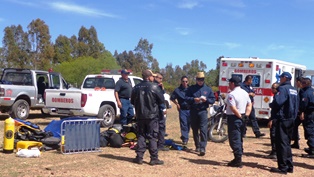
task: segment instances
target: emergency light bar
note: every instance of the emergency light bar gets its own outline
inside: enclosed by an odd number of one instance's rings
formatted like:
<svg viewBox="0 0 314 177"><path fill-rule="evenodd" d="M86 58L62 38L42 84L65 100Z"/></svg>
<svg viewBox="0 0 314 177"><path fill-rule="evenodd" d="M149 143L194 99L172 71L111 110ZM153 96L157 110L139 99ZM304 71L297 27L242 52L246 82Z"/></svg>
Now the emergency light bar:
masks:
<svg viewBox="0 0 314 177"><path fill-rule="evenodd" d="M116 74L120 75L122 70L122 69L117 70L119 69L111 69L113 70L109 69L103 69L101 72L101 74L110 74L111 75ZM127 71L131 73L129 74L132 74L132 70L128 70Z"/></svg>

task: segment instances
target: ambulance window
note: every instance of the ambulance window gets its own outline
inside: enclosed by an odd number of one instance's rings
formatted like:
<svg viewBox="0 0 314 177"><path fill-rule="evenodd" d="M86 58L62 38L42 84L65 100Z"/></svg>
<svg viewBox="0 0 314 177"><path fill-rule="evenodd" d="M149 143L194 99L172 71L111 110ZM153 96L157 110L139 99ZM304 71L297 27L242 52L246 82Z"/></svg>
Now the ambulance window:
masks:
<svg viewBox="0 0 314 177"><path fill-rule="evenodd" d="M252 83L252 87L260 87L260 75L251 75L253 76Z"/></svg>
<svg viewBox="0 0 314 177"><path fill-rule="evenodd" d="M235 76L240 78L242 83L243 79L243 75L241 74L232 74L231 78L232 77L234 77Z"/></svg>

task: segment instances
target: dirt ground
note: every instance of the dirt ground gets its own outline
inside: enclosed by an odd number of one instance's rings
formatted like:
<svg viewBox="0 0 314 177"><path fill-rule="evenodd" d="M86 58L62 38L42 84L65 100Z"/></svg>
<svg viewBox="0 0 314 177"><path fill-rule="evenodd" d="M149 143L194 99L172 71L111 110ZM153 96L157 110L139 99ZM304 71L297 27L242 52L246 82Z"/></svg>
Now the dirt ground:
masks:
<svg viewBox="0 0 314 177"><path fill-rule="evenodd" d="M243 168L233 168L226 165L233 157L228 141L224 143L218 143L208 142L205 156L201 157L194 152L194 142L190 131L190 140L187 146L189 150L185 151L172 150L165 152L159 152L160 160L164 160L165 164L161 166L153 166L147 165L150 159L148 151L145 153L144 164L140 165L132 163L132 160L135 156L135 152L127 147L119 148L113 148L109 147L101 148L102 152L98 152L64 155L57 151L49 151L43 152L39 158L24 158L16 157L14 153L10 154L6 154L2 153L2 148L4 125L4 121L9 115L2 114L0 117L0 166L1 164L0 176L112 176L121 177L126 176L130 177L135 176L166 176L170 177L175 176L257 176L265 177L272 176L281 176L268 171L272 167L277 167L277 161L265 158L270 151L269 129L266 128L265 125L261 125L261 130L267 134L267 136L259 139L255 138L251 128L248 128L247 136L244 140L244 153L243 160L244 164ZM294 170L294 174L288 174L288 176L299 176L308 177L313 176L314 164L314 159L300 157L304 153L303 148L307 147L306 142L301 135L301 149L293 149ZM172 139L180 143L179 121L177 110L173 108L168 110L167 123L167 130L168 135L167 139ZM28 120L39 125L43 130L53 119L60 119L57 117L44 117L37 111L33 112ZM301 134L304 130L300 127Z"/></svg>

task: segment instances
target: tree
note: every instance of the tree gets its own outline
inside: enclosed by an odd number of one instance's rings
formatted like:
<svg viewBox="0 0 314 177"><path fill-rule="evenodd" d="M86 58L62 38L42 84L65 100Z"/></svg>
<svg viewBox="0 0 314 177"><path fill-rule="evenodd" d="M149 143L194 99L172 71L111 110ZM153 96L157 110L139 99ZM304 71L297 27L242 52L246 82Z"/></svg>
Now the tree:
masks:
<svg viewBox="0 0 314 177"><path fill-rule="evenodd" d="M64 61L69 61L73 58L71 56L72 50L71 43L70 39L65 36L61 35L59 35L55 42L54 47L55 54L54 59L54 63L62 63Z"/></svg>
<svg viewBox="0 0 314 177"><path fill-rule="evenodd" d="M3 39L3 58L4 56L3 64L7 66L8 67L28 68L28 63L29 59L28 52L26 52L30 50L30 44L28 40L27 33L24 32L21 25L16 26L12 25L11 27L6 27L4 31L5 33Z"/></svg>
<svg viewBox="0 0 314 177"><path fill-rule="evenodd" d="M152 56L152 54L153 44L149 44L148 40L146 39L142 39L142 37L138 43L138 44L134 50L136 56L138 57L135 57L144 61L143 65L148 66L146 67L151 68L152 63L154 59Z"/></svg>
<svg viewBox="0 0 314 177"><path fill-rule="evenodd" d="M52 66L53 62L54 51L53 46L51 42L51 37L49 33L49 28L45 23L45 22L39 19L36 19L31 22L28 26L28 32L32 48L31 51L32 55L33 53L33 58L31 64L31 66L35 69L41 69L46 70Z"/></svg>

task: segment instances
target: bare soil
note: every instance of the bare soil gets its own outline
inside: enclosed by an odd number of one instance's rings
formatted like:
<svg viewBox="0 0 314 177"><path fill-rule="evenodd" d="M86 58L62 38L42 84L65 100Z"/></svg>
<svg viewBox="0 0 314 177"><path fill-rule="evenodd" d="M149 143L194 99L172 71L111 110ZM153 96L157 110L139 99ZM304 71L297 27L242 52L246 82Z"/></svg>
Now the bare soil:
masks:
<svg viewBox="0 0 314 177"><path fill-rule="evenodd" d="M0 176L115 176L119 177L126 176L172 176L239 176L281 176L268 171L272 167L277 167L277 161L265 158L265 156L269 154L270 148L269 129L264 125L260 125L263 132L267 133L267 137L256 139L250 127L248 129L247 136L244 140L244 154L243 158L244 164L243 168L237 168L227 167L226 165L233 157L228 141L224 143L218 143L208 142L205 156L201 157L194 152L194 145L191 131L190 134L190 140L187 146L188 150L184 151L172 150L165 152L159 152L160 159L164 160L165 164L160 166L153 166L147 165L150 159L148 151L145 153L144 164L140 165L132 163L132 159L136 156L135 152L127 147L119 148L113 148L109 147L101 148L102 152L98 152L64 155L57 151L49 151L43 152L39 158L24 158L16 157L14 153L10 154L6 154L2 153L2 148L4 125L4 120L9 116L3 113L0 117L0 166L1 164ZM314 159L300 157L304 153L303 148L307 147L306 142L301 135L301 149L293 149L294 170L294 174L288 174L288 176L299 176L308 177L313 176L314 164ZM167 121L167 130L168 135L167 139L172 139L180 145L180 135L178 114L175 108L168 110ZM33 111L28 120L39 125L43 130L53 119L59 119L59 117L43 116L37 111ZM300 126L300 133L303 134L303 130Z"/></svg>

